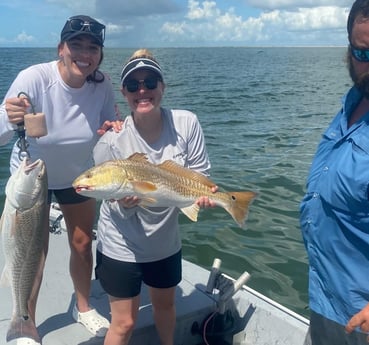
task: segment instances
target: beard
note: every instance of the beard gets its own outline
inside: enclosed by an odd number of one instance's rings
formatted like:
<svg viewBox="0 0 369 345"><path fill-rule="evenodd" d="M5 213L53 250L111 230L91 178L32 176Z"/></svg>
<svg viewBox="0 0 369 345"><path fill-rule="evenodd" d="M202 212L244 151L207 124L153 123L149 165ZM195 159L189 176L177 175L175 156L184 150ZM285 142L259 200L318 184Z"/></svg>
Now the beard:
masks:
<svg viewBox="0 0 369 345"><path fill-rule="evenodd" d="M369 69L368 71L364 73L358 74L353 63L353 58L350 52L348 52L347 56L347 60L349 72L351 78L354 84L359 90L363 95L363 97L369 99Z"/></svg>

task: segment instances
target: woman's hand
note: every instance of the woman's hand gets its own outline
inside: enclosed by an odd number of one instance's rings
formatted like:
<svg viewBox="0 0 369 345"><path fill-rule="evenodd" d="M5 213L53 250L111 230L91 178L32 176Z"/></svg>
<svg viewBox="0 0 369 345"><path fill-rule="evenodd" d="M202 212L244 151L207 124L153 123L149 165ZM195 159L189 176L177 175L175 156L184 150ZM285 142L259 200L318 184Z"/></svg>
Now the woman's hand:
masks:
<svg viewBox="0 0 369 345"><path fill-rule="evenodd" d="M201 196L203 197L199 197L196 201L196 204L201 208L206 208L215 207L216 205L217 204L213 201L208 198L210 197L205 196ZM212 193L216 193L218 190L218 186L213 186L211 189Z"/></svg>
<svg viewBox="0 0 369 345"><path fill-rule="evenodd" d="M7 113L8 117L10 123L15 124L16 124L20 123L24 121L24 114L25 116L28 112L28 108L30 107L30 104L26 97L13 97L15 98L10 98L6 99L5 104L5 109Z"/></svg>
<svg viewBox="0 0 369 345"><path fill-rule="evenodd" d="M122 120L119 120L115 121L105 121L101 127L101 128L97 130L97 133L101 136L107 132L108 130L112 129L117 133L121 131L123 122Z"/></svg>
<svg viewBox="0 0 369 345"><path fill-rule="evenodd" d="M120 204L119 205L125 208L131 208L136 206L139 204L140 200L137 196L128 196L116 201Z"/></svg>

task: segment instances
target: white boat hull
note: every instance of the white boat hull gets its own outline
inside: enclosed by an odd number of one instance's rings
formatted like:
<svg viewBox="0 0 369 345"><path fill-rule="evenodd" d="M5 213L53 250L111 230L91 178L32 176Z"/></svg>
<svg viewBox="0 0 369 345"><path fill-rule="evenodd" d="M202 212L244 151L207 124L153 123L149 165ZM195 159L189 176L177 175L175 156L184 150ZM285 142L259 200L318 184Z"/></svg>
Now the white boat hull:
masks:
<svg viewBox="0 0 369 345"><path fill-rule="evenodd" d="M303 345L308 329L308 320L244 285L240 286L240 290L224 304L224 309L221 314L213 314L218 308L222 292L217 289L213 289L214 294L206 293L209 277L209 271L183 259L183 278L176 293L177 321L175 339L175 345L193 345L206 344L204 337L209 344L216 345L220 344L249 345ZM65 229L59 227L50 238L50 247L45 269L43 282L40 293L36 316L36 321L43 345L92 345L103 344L103 339L92 337L84 327L74 322L71 312L75 301L71 279L68 271L69 251ZM140 308L137 324L130 345L160 345L153 322L151 305L146 287L143 286ZM12 301L9 287L0 287L0 344L6 344L6 335L12 312ZM100 313L110 319L108 298L97 280L92 279L92 285L90 302ZM228 287L233 286L234 280L222 274L217 277L228 283ZM3 255L0 255L0 270L4 263ZM223 329L214 329L220 324L226 325ZM54 212L52 217L58 217L59 212ZM14 341L7 344L15 344Z"/></svg>

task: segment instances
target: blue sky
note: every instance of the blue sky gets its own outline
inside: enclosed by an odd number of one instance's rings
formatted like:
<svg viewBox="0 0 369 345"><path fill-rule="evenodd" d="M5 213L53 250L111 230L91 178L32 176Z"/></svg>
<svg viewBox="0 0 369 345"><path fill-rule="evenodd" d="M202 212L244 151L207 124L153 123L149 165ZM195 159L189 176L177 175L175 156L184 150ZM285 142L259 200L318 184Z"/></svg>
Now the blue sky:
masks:
<svg viewBox="0 0 369 345"><path fill-rule="evenodd" d="M0 8L1 17L0 26L0 47L56 47L59 41L60 32L67 18L77 14L86 14L98 19L107 26L105 47L183 47L216 46L341 46L347 45L346 19L353 0L169 0L32 0L1 1Z"/></svg>

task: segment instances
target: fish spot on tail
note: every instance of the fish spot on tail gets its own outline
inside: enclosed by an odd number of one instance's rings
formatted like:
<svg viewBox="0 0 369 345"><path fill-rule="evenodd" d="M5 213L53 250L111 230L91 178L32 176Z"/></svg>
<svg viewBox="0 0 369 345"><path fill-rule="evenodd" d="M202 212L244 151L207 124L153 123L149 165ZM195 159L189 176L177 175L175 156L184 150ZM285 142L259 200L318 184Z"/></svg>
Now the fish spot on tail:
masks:
<svg viewBox="0 0 369 345"><path fill-rule="evenodd" d="M228 192L227 194L231 196L232 204L226 209L241 228L245 228L246 224L245 223L247 219L249 207L253 200L257 197L257 193L250 191L243 191L239 192Z"/></svg>

